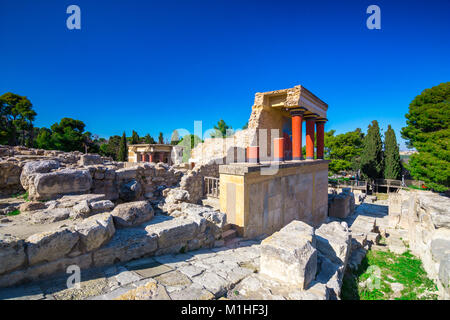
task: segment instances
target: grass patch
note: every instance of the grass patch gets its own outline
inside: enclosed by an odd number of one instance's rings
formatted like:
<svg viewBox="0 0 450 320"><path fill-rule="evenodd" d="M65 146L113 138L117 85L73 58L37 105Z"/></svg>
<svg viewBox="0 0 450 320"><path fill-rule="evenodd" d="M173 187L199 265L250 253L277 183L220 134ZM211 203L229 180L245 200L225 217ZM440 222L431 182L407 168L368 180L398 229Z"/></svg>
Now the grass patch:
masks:
<svg viewBox="0 0 450 320"><path fill-rule="evenodd" d="M30 202L29 197L28 191L24 193L21 193L13 194L12 197L18 199L22 199L28 202L29 200Z"/></svg>
<svg viewBox="0 0 450 320"><path fill-rule="evenodd" d="M20 214L20 210L19 209L15 209L15 210L6 214L8 216L15 216Z"/></svg>
<svg viewBox="0 0 450 320"><path fill-rule="evenodd" d="M344 277L343 282L341 298L344 300L435 300L438 298L437 291L437 287L433 281L429 279L424 269L420 260L408 251L400 255L389 251L369 250L357 271L351 272L347 272ZM398 286L401 285L402 289L395 292L391 284L394 283Z"/></svg>

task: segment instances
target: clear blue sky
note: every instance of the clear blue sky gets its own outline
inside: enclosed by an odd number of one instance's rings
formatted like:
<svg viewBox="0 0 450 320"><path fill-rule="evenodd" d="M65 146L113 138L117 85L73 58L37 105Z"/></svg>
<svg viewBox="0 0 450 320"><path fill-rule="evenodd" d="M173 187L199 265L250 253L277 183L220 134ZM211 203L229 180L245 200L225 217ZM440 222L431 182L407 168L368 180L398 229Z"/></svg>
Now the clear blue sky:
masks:
<svg viewBox="0 0 450 320"><path fill-rule="evenodd" d="M248 120L255 93L291 87L300 83L329 104L327 130L335 128L339 134L360 127L365 131L371 120L377 119L384 130L391 123L399 137L399 129L406 124L404 116L412 99L424 89L450 80L450 1L378 1L316 1L214 0L204 1L74 0L68 1L0 0L0 94L9 91L30 97L38 114L35 125L48 127L65 116L83 120L90 132L106 137L135 129L141 136L148 132L155 138L161 130L166 136L175 128L185 128L193 132L193 120L202 120L204 130L212 127L221 117L234 128L241 128ZM67 30L66 25L66 9L71 3L81 7L81 30ZM381 7L381 30L367 30L366 25L366 9L371 3Z"/></svg>

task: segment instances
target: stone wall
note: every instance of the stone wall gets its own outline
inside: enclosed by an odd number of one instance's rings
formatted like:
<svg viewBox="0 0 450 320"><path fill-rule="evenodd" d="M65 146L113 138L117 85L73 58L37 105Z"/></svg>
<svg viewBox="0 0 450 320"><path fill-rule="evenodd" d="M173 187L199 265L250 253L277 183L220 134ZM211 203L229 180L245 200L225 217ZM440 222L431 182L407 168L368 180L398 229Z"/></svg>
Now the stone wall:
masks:
<svg viewBox="0 0 450 320"><path fill-rule="evenodd" d="M390 227L407 230L409 246L410 250L422 260L425 269L430 277L437 282L441 297L450 300L450 198L430 192L418 191L403 191L399 194L390 194L389 201L389 221Z"/></svg>
<svg viewBox="0 0 450 320"><path fill-rule="evenodd" d="M308 161L280 163L278 170L270 174L264 174L263 169L268 165L233 164L220 166L220 211L226 213L228 222L237 226L240 235L250 238L264 234L271 234L294 220L300 220L313 226L317 226L327 219L328 203L327 195L328 185L328 160L313 160Z"/></svg>
<svg viewBox="0 0 450 320"><path fill-rule="evenodd" d="M78 219L72 222L68 220L63 226L32 235L24 239L9 235L0 234L0 287L12 286L23 282L36 280L66 272L66 268L71 265L76 265L83 269L109 265L119 262L124 262L143 257L182 252L203 248L209 248L215 246L215 241L222 237L222 229L226 220L225 215L204 207L191 204L186 204L178 217L154 216L152 207L147 201L139 201L117 206L113 211L94 215L85 219Z"/></svg>
<svg viewBox="0 0 450 320"><path fill-rule="evenodd" d="M60 164L59 167L63 168L75 168L81 166L104 163L109 164L113 163L111 158L107 157L100 157L99 155L91 154L84 154L80 152L66 152L51 150L36 149L17 146L13 147L0 145L0 195L9 195L24 191L20 177L21 177L22 169L26 163L33 161L49 160L56 161ZM115 163L116 167L121 165Z"/></svg>

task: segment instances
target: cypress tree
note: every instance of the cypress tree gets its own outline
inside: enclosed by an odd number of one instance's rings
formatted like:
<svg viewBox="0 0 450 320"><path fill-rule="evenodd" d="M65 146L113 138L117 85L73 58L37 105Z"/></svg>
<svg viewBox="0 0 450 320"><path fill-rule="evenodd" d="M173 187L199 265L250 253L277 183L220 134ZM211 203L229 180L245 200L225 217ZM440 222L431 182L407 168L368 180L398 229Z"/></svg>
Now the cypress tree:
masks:
<svg viewBox="0 0 450 320"><path fill-rule="evenodd" d="M164 140L163 133L161 132L159 133L158 142L160 144L164 144Z"/></svg>
<svg viewBox="0 0 450 320"><path fill-rule="evenodd" d="M397 142L395 133L391 126L389 125L385 135L384 150L385 161L384 168L384 179L399 179L401 174L401 167L399 149Z"/></svg>
<svg viewBox="0 0 450 320"><path fill-rule="evenodd" d="M140 140L139 136L137 132L133 130L132 132L131 143L132 144L139 144Z"/></svg>
<svg viewBox="0 0 450 320"><path fill-rule="evenodd" d="M383 169L384 165L383 156L382 144L380 132L378 123L375 119L370 126L369 125L367 134L364 139L364 145L360 160L361 172L364 178L375 179L383 177Z"/></svg>
<svg viewBox="0 0 450 320"><path fill-rule="evenodd" d="M124 131L121 139L118 153L118 161L122 161L123 162L127 161L127 152L128 154L127 147L127 141L126 136Z"/></svg>

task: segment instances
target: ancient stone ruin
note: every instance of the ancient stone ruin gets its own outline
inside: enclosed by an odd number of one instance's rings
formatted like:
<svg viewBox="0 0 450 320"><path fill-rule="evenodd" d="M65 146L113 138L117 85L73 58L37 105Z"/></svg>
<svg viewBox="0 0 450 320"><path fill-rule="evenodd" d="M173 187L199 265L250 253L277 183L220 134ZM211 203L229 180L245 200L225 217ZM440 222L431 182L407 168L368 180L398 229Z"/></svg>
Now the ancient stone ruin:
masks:
<svg viewBox="0 0 450 320"><path fill-rule="evenodd" d="M168 159L172 148L155 145L135 145L130 148L130 162L124 163L96 155L0 146L0 299L216 299L340 299L345 270L358 268L367 251L378 244L381 236L387 237L391 249L401 251L403 243L399 238L408 239L411 250L423 260L428 273L439 285L440 297L449 298L449 199L441 196L411 192L391 195L385 203L345 189L338 193L328 187L328 161L323 159L323 136L328 106L303 87L298 87L256 94L248 129L227 138L207 139L191 151L191 167ZM67 268L76 265L82 272L81 289L66 288ZM302 124L306 121L306 155L302 154ZM313 145L317 134L317 146Z"/></svg>

